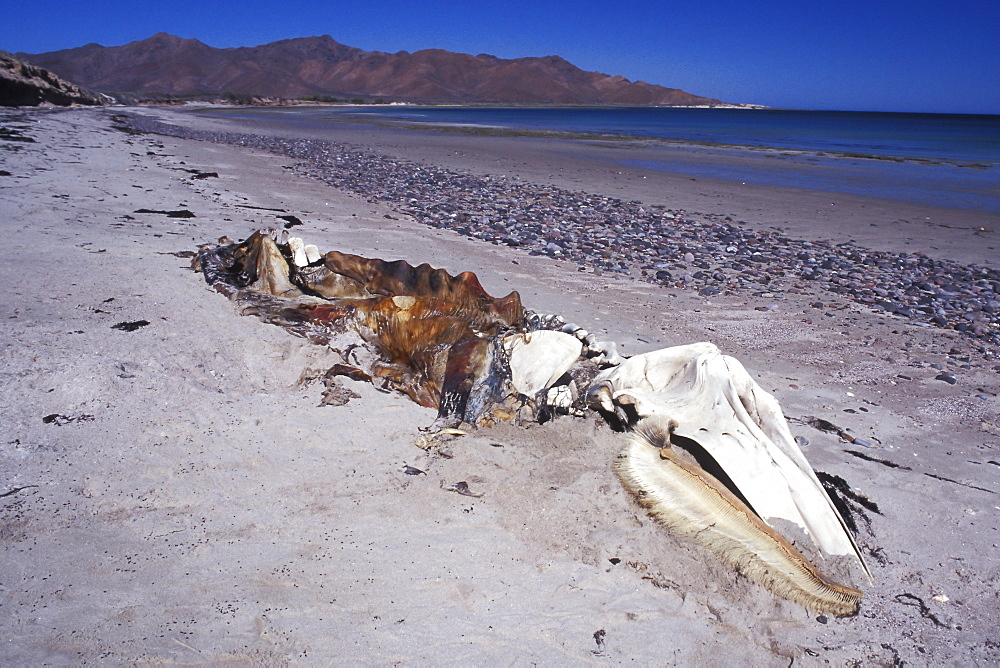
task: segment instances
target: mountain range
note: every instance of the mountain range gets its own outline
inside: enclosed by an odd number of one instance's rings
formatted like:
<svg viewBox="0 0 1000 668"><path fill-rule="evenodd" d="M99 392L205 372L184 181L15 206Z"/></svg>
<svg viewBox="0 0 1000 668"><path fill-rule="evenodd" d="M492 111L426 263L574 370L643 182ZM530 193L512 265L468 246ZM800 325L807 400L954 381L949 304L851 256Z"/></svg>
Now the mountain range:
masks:
<svg viewBox="0 0 1000 668"><path fill-rule="evenodd" d="M19 57L88 89L146 95L164 94L177 96L233 94L281 98L320 97L352 98L359 97L411 102L594 105L718 105L722 102L675 89L596 72L586 72L558 56L503 59L485 54L471 55L435 49L392 53L369 51L340 44L328 35L289 39L253 47L215 48L196 40L160 33L149 38L120 46L107 47L94 43L76 48L35 54L18 53Z"/></svg>

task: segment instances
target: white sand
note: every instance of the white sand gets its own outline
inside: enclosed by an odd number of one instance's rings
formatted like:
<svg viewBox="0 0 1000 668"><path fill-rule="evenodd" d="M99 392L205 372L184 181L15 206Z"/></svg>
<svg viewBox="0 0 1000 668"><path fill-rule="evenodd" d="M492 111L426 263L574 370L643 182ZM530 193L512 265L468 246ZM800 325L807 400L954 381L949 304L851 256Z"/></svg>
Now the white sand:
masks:
<svg viewBox="0 0 1000 668"><path fill-rule="evenodd" d="M419 226L389 208L290 174L290 160L244 149L112 131L108 109L2 114L1 124L22 126L38 143L1 142L0 217L6 242L0 249L2 364L0 463L0 664L11 665L106 663L376 664L623 663L705 665L992 664L1000 658L997 544L1000 458L1000 374L956 333L919 327L825 297L826 309L811 309L813 299L707 298L619 278L579 274L573 266ZM529 308L562 314L634 353L708 338L739 358L781 402L815 469L841 477L881 509L859 533L875 577L857 618L819 620L723 568L711 554L666 535L628 496L610 469L624 439L594 418L563 418L539 427L484 429L449 444L451 458L426 454L414 442L435 413L361 383L347 384L362 397L342 407L320 406L325 351L251 317L242 317L176 254L226 234L235 238L280 222L274 212L251 207L280 208L306 222L294 230L320 247L476 272L495 296L516 288ZM809 415L827 419L875 445L861 448L794 421ZM191 220L134 212L139 208L193 211ZM463 497L442 487L463 480L482 498ZM951 370L958 384L938 382L932 362ZM219 177L193 181L187 168L219 172ZM896 468L850 456L845 449L892 462ZM141 320L151 323L129 333L111 326ZM406 464L426 473L405 475Z"/></svg>

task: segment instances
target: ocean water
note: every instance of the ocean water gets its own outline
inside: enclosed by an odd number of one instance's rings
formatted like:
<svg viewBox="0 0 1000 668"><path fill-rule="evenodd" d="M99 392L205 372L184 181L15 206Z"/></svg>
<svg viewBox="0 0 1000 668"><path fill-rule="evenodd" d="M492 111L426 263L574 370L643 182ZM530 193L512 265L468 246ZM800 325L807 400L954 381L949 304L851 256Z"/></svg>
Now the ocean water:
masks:
<svg viewBox="0 0 1000 668"><path fill-rule="evenodd" d="M1000 213L1000 116L810 111L759 109L621 108L516 108L371 106L367 107L308 107L237 109L208 112L245 119L266 117L274 122L317 130L345 121L389 123L433 129L472 132L507 131L557 133L647 139L649 147L687 147L719 160L675 161L665 149L663 159L623 160L623 164L680 174L765 185L787 186L865 195L913 203ZM725 158L747 153L777 158L765 167L744 165Z"/></svg>
<svg viewBox="0 0 1000 668"><path fill-rule="evenodd" d="M384 109L368 108L363 111L332 111L337 113L423 123L618 135L726 145L734 145L949 161L1000 163L1000 116L805 111L761 109L619 108L563 108L389 107Z"/></svg>

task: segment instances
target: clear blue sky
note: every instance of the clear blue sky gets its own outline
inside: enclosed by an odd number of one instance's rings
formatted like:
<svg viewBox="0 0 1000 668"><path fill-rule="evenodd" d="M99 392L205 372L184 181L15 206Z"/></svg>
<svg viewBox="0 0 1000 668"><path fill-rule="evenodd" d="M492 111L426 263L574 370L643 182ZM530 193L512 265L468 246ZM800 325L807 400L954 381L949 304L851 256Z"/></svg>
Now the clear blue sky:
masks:
<svg viewBox="0 0 1000 668"><path fill-rule="evenodd" d="M0 0L0 50L35 53L97 43L112 47L162 32L198 39L214 47L251 46L286 38L328 34L341 43L369 50L396 51L438 48L467 53L488 53L504 58L558 54L581 68L625 76L728 101L811 109L1000 113L1000 0L742 0L642 0L488 0L370 0L346 2L325 0Z"/></svg>

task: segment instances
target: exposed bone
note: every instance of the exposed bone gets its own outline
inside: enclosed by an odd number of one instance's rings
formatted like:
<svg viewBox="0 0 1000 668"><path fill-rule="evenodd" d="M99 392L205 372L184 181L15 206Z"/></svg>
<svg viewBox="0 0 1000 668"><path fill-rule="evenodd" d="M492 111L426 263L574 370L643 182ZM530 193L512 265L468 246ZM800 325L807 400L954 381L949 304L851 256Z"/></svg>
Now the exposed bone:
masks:
<svg viewBox="0 0 1000 668"><path fill-rule="evenodd" d="M291 252L293 262L296 267L306 267L309 263L305 251L304 243L301 238L295 237L290 237L288 240L288 246Z"/></svg>
<svg viewBox="0 0 1000 668"><path fill-rule="evenodd" d="M508 355L512 385L521 394L528 397L534 397L540 392L549 388L562 376L566 373L581 354L582 344L573 336L556 331L541 330L535 332L514 334L504 338L504 347Z"/></svg>
<svg viewBox="0 0 1000 668"><path fill-rule="evenodd" d="M546 403L550 407L565 411L569 411L573 404L574 398L572 389L566 385L560 385L549 389L546 396Z"/></svg>
<svg viewBox="0 0 1000 668"><path fill-rule="evenodd" d="M553 330L572 335L585 344L584 351L588 357L596 357L598 366L617 366L623 359L617 351L616 342L598 341L595 336L575 323L567 323L561 316L550 314L542 314L531 312L526 312L525 321L525 328L530 331L539 330Z"/></svg>
<svg viewBox="0 0 1000 668"><path fill-rule="evenodd" d="M600 367L611 366L619 366L624 360L617 350L617 346L615 342L595 342L588 346L588 355L597 357L595 361Z"/></svg>
<svg viewBox="0 0 1000 668"><path fill-rule="evenodd" d="M313 244L309 244L304 247L305 254L306 254L307 263L311 265L318 262L322 256L317 246Z"/></svg>
<svg viewBox="0 0 1000 668"><path fill-rule="evenodd" d="M662 418L658 424L671 424L671 433L689 438L705 448L725 471L759 516L767 521L779 518L793 522L807 532L818 546L831 555L854 555L866 574L870 576L857 547L839 514L792 437L777 401L754 381L736 359L724 355L710 342L665 349L633 357L597 376L588 394L593 402L608 411L614 411L615 404L631 406L640 418L655 416Z"/></svg>
<svg viewBox="0 0 1000 668"><path fill-rule="evenodd" d="M567 323L561 316L550 314L543 314L530 311L525 311L524 320L524 327L527 331L544 330L559 330Z"/></svg>

